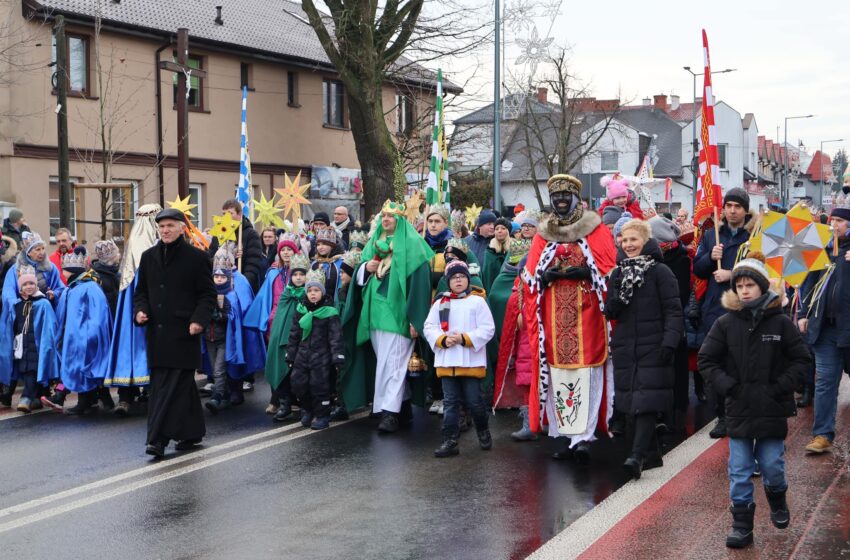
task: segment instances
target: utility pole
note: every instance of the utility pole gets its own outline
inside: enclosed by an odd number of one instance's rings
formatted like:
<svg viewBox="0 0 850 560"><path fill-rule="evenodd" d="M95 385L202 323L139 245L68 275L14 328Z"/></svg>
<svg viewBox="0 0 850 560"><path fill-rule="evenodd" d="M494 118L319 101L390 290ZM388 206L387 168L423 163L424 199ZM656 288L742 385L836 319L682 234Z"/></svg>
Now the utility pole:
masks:
<svg viewBox="0 0 850 560"><path fill-rule="evenodd" d="M57 95L58 172L59 192L59 226L73 230L71 222L71 190L69 174L69 160L67 110L67 90L69 83L65 29L63 15L57 15L54 29L56 44L56 68L54 74L54 83Z"/></svg>
<svg viewBox="0 0 850 560"><path fill-rule="evenodd" d="M500 138L501 134L500 130L501 112L500 104L501 88L501 74L500 76L501 65L500 41L501 29L500 0L495 0L495 23L494 58L495 62L494 67L494 86L493 159L493 197L495 210L501 212L501 194L500 190L501 174L501 151Z"/></svg>

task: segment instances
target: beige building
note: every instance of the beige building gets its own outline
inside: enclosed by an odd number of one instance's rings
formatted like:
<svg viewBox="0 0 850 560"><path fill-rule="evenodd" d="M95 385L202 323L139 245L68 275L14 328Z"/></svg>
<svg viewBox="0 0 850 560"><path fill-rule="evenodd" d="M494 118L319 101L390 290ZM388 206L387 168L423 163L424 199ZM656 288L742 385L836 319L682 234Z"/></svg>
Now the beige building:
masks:
<svg viewBox="0 0 850 560"><path fill-rule="evenodd" d="M13 0L0 3L1 17L10 24L0 32L0 52L12 53L0 62L0 124L0 203L4 217L14 205L22 210L31 228L45 236L59 225L57 124L52 42L55 15L65 15L69 69L68 127L71 181L82 183L127 182L133 188L113 191L107 213L112 219L128 219L139 205L177 197L176 76L158 68L158 62L175 56L175 29L187 26L190 34L189 64L207 71L207 78L192 77L189 99L190 197L198 206L199 226L207 227L225 199L232 197L239 178L241 86L248 86L248 132L256 197L283 186L285 173L309 182L313 166L359 169L346 113L347 97L299 4L287 1L199 0L190 3L153 0ZM433 105L434 74L419 68L415 78L385 85L384 100L389 127L401 141L417 143L416 152L428 158L430 128L415 130L414 126ZM101 220L100 191L75 189L73 215L80 222ZM83 242L100 239L100 226L75 223L75 235ZM127 228L114 223L108 234L120 239Z"/></svg>

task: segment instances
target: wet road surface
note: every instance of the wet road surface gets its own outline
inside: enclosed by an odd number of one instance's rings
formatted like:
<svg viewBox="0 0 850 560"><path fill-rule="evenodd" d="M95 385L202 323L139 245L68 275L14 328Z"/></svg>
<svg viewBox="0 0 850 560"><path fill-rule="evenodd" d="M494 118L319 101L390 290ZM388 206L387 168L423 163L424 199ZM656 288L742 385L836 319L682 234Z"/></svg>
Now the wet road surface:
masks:
<svg viewBox="0 0 850 560"><path fill-rule="evenodd" d="M302 429L297 423L275 424L263 413L269 389L262 381L242 406L208 418L205 447L191 452L168 451L168 461L151 461L143 453L145 422L143 415L121 420L104 413L72 418L48 412L0 421L0 472L4 473L0 501L0 535L5 557L118 558L523 558L596 505L627 481L620 467L629 450L623 438L595 443L590 465L551 461L552 440L517 444L508 435L519 426L515 411L500 411L492 421L494 448L487 453L478 449L474 430L462 435L460 456L439 461L430 455L440 441L439 418L418 409L413 428L389 437L374 430L377 420L361 417L320 432ZM690 434L706 422L711 406L702 404L687 422Z"/></svg>

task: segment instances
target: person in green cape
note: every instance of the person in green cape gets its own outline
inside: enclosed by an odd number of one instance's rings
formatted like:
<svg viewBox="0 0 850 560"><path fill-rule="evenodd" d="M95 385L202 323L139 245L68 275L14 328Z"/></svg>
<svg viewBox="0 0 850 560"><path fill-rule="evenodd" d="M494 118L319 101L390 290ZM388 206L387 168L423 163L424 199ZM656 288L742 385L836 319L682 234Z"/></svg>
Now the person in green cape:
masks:
<svg viewBox="0 0 850 560"><path fill-rule="evenodd" d="M501 217L496 220L494 230L494 236L490 241L485 253L483 266L480 274L485 290L489 292L492 284L495 280L499 273L506 256L511 237L510 236L512 227L510 222L507 218Z"/></svg>
<svg viewBox="0 0 850 560"><path fill-rule="evenodd" d="M406 382L409 361L414 349L414 340L421 332L430 307L431 291L429 263L434 254L426 242L405 219L405 205L387 200L382 209L379 224L362 253L362 264L356 269L354 282L363 289L358 292L362 299L356 331L356 346L370 342L376 361L373 405L373 412L382 415L378 430L385 433L395 432L412 417L410 388ZM356 312L352 305L356 290L350 288L343 323ZM346 379L346 384L351 384L352 379Z"/></svg>
<svg viewBox="0 0 850 560"><path fill-rule="evenodd" d="M289 271L290 276L289 281L280 296L270 332L267 357L265 368L265 376L270 385L280 397L279 408L273 417L273 421L282 422L288 420L292 417L292 398L291 383L289 375L290 369L285 358L293 318L296 312L296 306L304 294L304 286L306 279L306 274L310 267L310 260L302 254L295 254L290 258Z"/></svg>

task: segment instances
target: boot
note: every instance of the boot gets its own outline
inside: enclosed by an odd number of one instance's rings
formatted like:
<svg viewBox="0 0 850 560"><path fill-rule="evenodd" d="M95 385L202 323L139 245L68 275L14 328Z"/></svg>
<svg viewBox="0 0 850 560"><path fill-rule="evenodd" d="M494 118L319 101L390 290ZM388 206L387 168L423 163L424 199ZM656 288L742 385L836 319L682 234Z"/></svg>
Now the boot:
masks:
<svg viewBox="0 0 850 560"><path fill-rule="evenodd" d="M114 409L115 405L114 401L108 388L102 387L98 389L97 395L100 402L100 406L103 410L110 411Z"/></svg>
<svg viewBox="0 0 850 560"><path fill-rule="evenodd" d="M624 469L633 479L638 480L640 479L643 468L643 458L634 454L627 458L623 465Z"/></svg>
<svg viewBox="0 0 850 560"><path fill-rule="evenodd" d="M328 429L330 421L330 416L322 416L320 417L316 417L312 422L310 426L311 430L319 430Z"/></svg>
<svg viewBox="0 0 850 560"><path fill-rule="evenodd" d="M490 450L492 447L492 437L489 429L486 429L477 431L477 434L480 447L483 450Z"/></svg>
<svg viewBox="0 0 850 560"><path fill-rule="evenodd" d="M813 386L806 384L804 388L800 398L796 402L796 406L799 408L806 408L812 405L813 397Z"/></svg>
<svg viewBox="0 0 850 560"><path fill-rule="evenodd" d="M589 463L590 459L590 443L587 441L582 441L575 446L574 451L574 455L575 459L578 464L585 465Z"/></svg>
<svg viewBox="0 0 850 560"><path fill-rule="evenodd" d="M560 438L556 438L556 451L552 454L552 458L556 460L565 460L572 459L574 455L574 451L570 448L571 440L568 438L558 437Z"/></svg>
<svg viewBox="0 0 850 560"><path fill-rule="evenodd" d="M313 415L312 413L302 409L300 421L301 425L305 428L310 428L313 420Z"/></svg>
<svg viewBox="0 0 850 560"><path fill-rule="evenodd" d="M65 414L72 415L83 415L90 411L91 407L96 401L96 391L89 391L89 392L78 393L78 399L77 404L73 407L65 409Z"/></svg>
<svg viewBox="0 0 850 560"><path fill-rule="evenodd" d="M450 437L444 437L443 441L440 446L434 452L434 456L438 458L444 458L457 455L459 454L458 443L456 438Z"/></svg>
<svg viewBox="0 0 850 560"><path fill-rule="evenodd" d="M768 503L771 511L770 516L773 525L777 528L783 529L788 527L790 522L790 514L786 499L786 490L778 491L773 491L765 486L765 491Z"/></svg>
<svg viewBox="0 0 850 560"><path fill-rule="evenodd" d="M733 504L730 508L733 518L732 528L726 539L726 546L730 548L743 548L753 543L753 529L755 509L755 502L750 504L741 506L736 506Z"/></svg>
<svg viewBox="0 0 850 560"><path fill-rule="evenodd" d="M535 441L539 438L537 434L530 429L528 410L528 406L522 406L519 411L519 415L522 421L522 425L521 429L511 434L511 438L515 441L521 442L526 441Z"/></svg>
<svg viewBox="0 0 850 560"><path fill-rule="evenodd" d="M399 427L399 422L398 415L395 413L384 411L383 410L381 420L377 428L380 433L393 433L398 431Z"/></svg>
<svg viewBox="0 0 850 560"><path fill-rule="evenodd" d="M280 399L280 405L278 411L274 414L273 419L276 422L283 422L289 420L293 415L291 404L291 399L287 397Z"/></svg>
<svg viewBox="0 0 850 560"><path fill-rule="evenodd" d="M719 417L716 424L709 433L710 438L714 439L723 438L727 435L726 421L726 417Z"/></svg>

